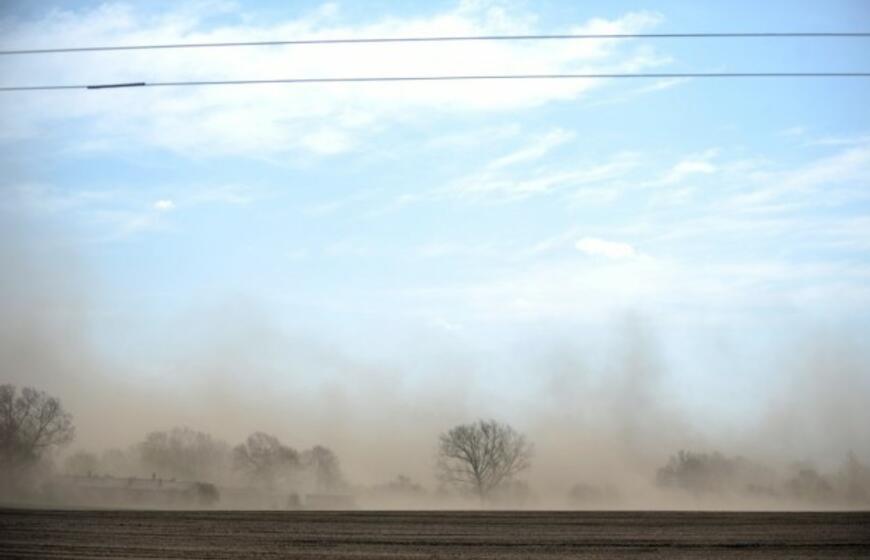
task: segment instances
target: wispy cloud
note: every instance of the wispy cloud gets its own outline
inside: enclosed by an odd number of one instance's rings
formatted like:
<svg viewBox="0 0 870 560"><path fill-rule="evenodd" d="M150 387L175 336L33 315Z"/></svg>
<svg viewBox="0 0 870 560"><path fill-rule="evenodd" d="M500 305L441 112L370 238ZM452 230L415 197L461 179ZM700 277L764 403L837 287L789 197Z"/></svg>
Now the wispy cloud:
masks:
<svg viewBox="0 0 870 560"><path fill-rule="evenodd" d="M806 141L806 145L811 146L857 146L870 144L870 135L864 134L860 135L824 136Z"/></svg>
<svg viewBox="0 0 870 560"><path fill-rule="evenodd" d="M89 212L87 219L91 226L96 225L100 227L100 232L90 240L94 241L105 242L124 240L133 236L145 233L167 232L174 229L166 214L167 210L151 204L151 207L123 209L97 209Z"/></svg>
<svg viewBox="0 0 870 560"><path fill-rule="evenodd" d="M488 168L492 170L502 169L511 166L535 161L540 159L551 152L556 148L572 141L575 136L573 132L561 129L556 129L535 138L531 139L527 145L513 152L500 157L494 160L488 164Z"/></svg>
<svg viewBox="0 0 870 560"><path fill-rule="evenodd" d="M324 157L367 148L363 140L390 124L401 123L410 110L462 113L470 111L505 112L583 96L601 87L601 80L527 81L509 85L484 81L453 83L326 85L70 92L63 103L56 103L57 93L24 97L5 129L47 132L55 123L74 119L86 130L81 143L111 151L117 146L147 145L194 157L248 156L293 153ZM461 43L390 45L331 46L327 48L288 47L257 49L166 51L78 54L82 63L72 66L55 57L41 57L37 62L3 59L4 82L12 83L155 81L165 80L340 76L537 73L637 70L663 64L666 59L629 41L595 40L553 43L509 42L475 44L474 50ZM465 2L427 16L391 17L356 25L344 24L333 10L318 10L286 20L254 25L233 3L219 6L225 23L217 28L211 19L215 12L213 3L186 5L156 17L122 4L106 4L94 9L55 12L41 20L13 22L3 40L5 48L45 46L46 36L69 45L132 44L269 40L284 37L309 38L525 33L537 31L535 13L503 9L497 1ZM627 33L648 29L660 23L662 17L648 13L629 13L613 19L596 19L566 27L565 32Z"/></svg>
<svg viewBox="0 0 870 560"><path fill-rule="evenodd" d="M611 259L623 259L637 257L638 253L632 245L624 242L612 241L590 237L585 237L578 240L575 245L577 250L590 256L599 257L605 257Z"/></svg>
<svg viewBox="0 0 870 560"><path fill-rule="evenodd" d="M645 95L672 89L690 81L690 79L684 78L669 78L656 80L649 84L616 95L612 97L597 100L591 103L592 106L600 106L613 105L633 101L642 96Z"/></svg>
<svg viewBox="0 0 870 560"><path fill-rule="evenodd" d="M602 163L545 164L540 166L513 166L521 161L528 163L547 154L549 150L562 143L570 136L560 131L558 143L551 140L517 150L483 165L480 170L454 180L449 184L430 193L428 198L458 198L472 201L477 200L505 201L520 200L537 195L548 194L558 190L577 196L581 187L607 182L624 176L638 165L638 159L634 153L617 153ZM505 161L511 164L511 169L506 169Z"/></svg>
<svg viewBox="0 0 870 560"><path fill-rule="evenodd" d="M747 211L765 210L784 203L795 204L819 204L819 200L810 201L808 197L815 194L820 189L828 189L833 197L833 188L851 184L860 184L870 180L870 143L855 147L850 147L835 154L817 159L794 169L752 173L749 183L751 187L731 197L725 204L732 208Z"/></svg>
<svg viewBox="0 0 870 560"><path fill-rule="evenodd" d="M467 127L455 132L443 133L426 142L425 147L432 150L462 150L475 149L484 144L499 143L516 138L522 131L522 127L516 124L480 127Z"/></svg>
<svg viewBox="0 0 870 560"><path fill-rule="evenodd" d="M791 262L780 259L745 259L736 261L722 260L706 263L677 259L629 258L565 259L522 262L512 269L495 271L487 277L419 290L410 290L404 295L410 308L452 309L451 318L459 322L490 321L502 322L519 319L596 320L610 316L614 310L643 309L656 312L661 319L679 317L681 322L704 321L731 321L736 317L756 317L759 311L772 309L815 312L829 309L833 302L859 309L870 307L870 291L865 287L870 275L870 267L863 264L828 262Z"/></svg>
<svg viewBox="0 0 870 560"><path fill-rule="evenodd" d="M148 188L119 185L98 190L68 188L53 184L25 184L0 187L0 203L16 209L67 221L88 230L94 229L93 238L101 241L122 239L147 232L165 232L176 228L182 223L184 213L189 210L214 205L244 206L265 195L256 189L239 185L202 185L174 186L164 185ZM162 195L158 198L151 198L156 190Z"/></svg>
<svg viewBox="0 0 870 560"><path fill-rule="evenodd" d="M719 152L715 149L710 149L698 154L692 155L674 164L664 175L657 179L646 183L646 186L662 186L673 185L681 183L690 177L700 175L709 175L716 172L718 168L712 161Z"/></svg>

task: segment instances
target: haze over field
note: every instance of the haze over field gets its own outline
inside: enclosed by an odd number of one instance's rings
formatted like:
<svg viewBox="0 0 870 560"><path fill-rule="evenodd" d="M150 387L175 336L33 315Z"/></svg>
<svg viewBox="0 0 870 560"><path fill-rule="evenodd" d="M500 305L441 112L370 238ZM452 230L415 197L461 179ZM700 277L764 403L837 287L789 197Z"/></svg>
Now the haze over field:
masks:
<svg viewBox="0 0 870 560"><path fill-rule="evenodd" d="M455 425L494 417L526 435L535 450L509 505L531 507L866 507L870 501L870 320L870 110L870 81L589 80L557 82L322 85L0 93L0 384L32 386L59 398L74 417L77 438L53 458L58 470L75 451L129 450L151 432L186 426L234 446L261 430L300 451L322 444L337 454L347 488L372 493L374 506L394 505L376 492L402 475L424 491L396 502L403 507L456 505L439 494L435 466L439 435ZM0 49L271 39L275 38L831 29L862 32L870 17L864 2L734 4L702 11L679 2L609 4L604 7L477 0L404 7L376 3L156 2L148 6L110 2L5 3L0 9ZM0 57L0 85L316 76L608 72L865 70L870 66L866 38L821 43L621 40L253 48ZM681 449L704 454L701 479L664 468ZM822 498L803 487L810 476L831 488Z"/></svg>

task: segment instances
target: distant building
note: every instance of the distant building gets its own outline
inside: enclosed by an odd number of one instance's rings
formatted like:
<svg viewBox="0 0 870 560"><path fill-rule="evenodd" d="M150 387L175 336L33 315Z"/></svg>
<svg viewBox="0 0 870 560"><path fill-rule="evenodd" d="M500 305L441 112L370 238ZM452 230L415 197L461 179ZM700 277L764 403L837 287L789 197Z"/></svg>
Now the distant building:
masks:
<svg viewBox="0 0 870 560"><path fill-rule="evenodd" d="M220 494L213 484L203 482L167 480L153 476L149 478L121 478L109 476L63 476L55 479L50 488L51 495L66 504L96 507L196 508L214 506L220 499Z"/></svg>

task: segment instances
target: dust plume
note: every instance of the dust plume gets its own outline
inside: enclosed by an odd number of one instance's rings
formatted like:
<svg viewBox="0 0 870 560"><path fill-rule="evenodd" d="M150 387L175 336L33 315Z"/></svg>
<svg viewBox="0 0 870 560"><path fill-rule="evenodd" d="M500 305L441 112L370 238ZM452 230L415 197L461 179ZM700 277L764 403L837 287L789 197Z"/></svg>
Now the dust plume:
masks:
<svg viewBox="0 0 870 560"><path fill-rule="evenodd" d="M148 343L136 339L135 323L97 313L100 288L62 233L28 222L4 211L0 241L0 383L35 387L61 399L76 425L76 441L50 457L49 477L175 483L185 480L213 486L222 498L215 507L279 508L308 507L423 508L482 507L561 508L866 508L870 499L870 455L867 352L847 330L797 333L782 350L755 412L738 418L698 412L676 394L663 339L655 320L638 312L614 318L604 337L577 337L549 326L532 336L519 330L522 347L504 342L501 356L466 339L421 339L401 350L422 363L409 371L407 361L360 356L342 341L277 323L266 304L254 298L237 297L191 308L182 316L168 317ZM440 483L434 472L437 437L453 426L479 418L498 418L525 434L535 447L530 467L483 505ZM121 361L95 339L107 326L129 328L129 355L140 360ZM245 454L269 460L245 470ZM56 490L55 496L75 503L76 495Z"/></svg>

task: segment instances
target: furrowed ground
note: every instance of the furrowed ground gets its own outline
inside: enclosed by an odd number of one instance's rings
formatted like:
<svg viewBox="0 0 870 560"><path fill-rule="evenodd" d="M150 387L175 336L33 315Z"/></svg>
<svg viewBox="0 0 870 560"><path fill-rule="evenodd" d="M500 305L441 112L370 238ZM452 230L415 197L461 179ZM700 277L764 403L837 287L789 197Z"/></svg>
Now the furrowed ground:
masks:
<svg viewBox="0 0 870 560"><path fill-rule="evenodd" d="M303 558L656 558L865 558L870 557L870 512L785 513L637 512L310 512L49 511L0 509L0 558L168 558L172 559Z"/></svg>

